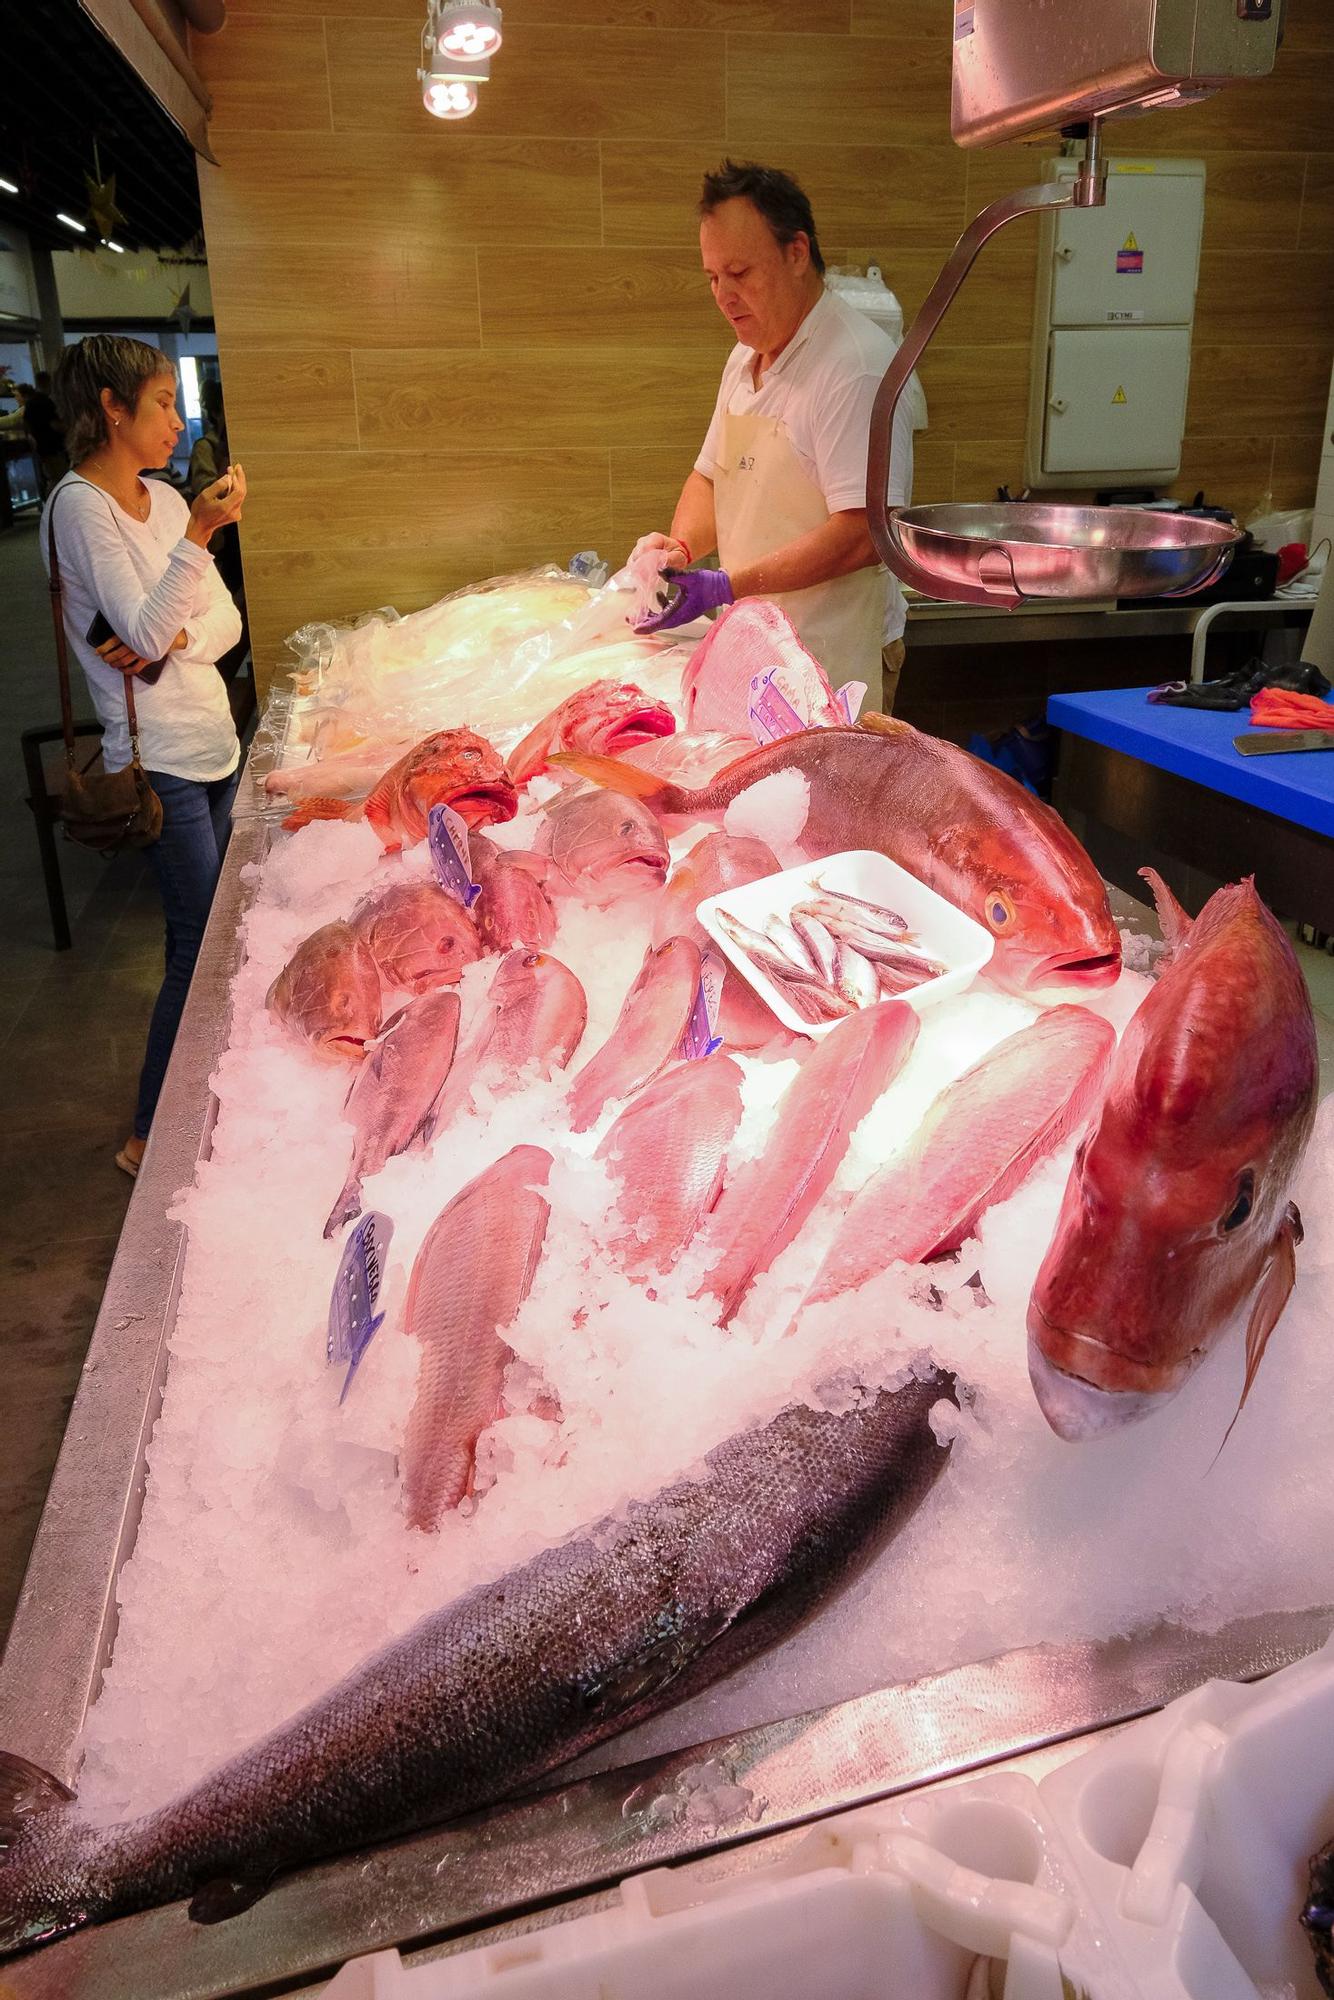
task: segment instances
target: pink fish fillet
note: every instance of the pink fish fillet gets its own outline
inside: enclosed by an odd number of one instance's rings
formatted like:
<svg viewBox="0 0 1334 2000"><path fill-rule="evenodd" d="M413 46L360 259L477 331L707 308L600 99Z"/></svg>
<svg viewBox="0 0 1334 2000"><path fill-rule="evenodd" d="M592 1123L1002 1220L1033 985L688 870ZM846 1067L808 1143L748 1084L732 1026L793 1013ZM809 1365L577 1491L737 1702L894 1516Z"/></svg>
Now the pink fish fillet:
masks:
<svg viewBox="0 0 1334 2000"><path fill-rule="evenodd" d="M719 1324L730 1322L750 1286L794 1239L834 1177L854 1130L908 1058L918 1033L918 1016L900 1000L867 1008L839 1025L815 1047L780 1102L775 1126L765 1151L730 1178L712 1215L711 1234L722 1250L700 1291L715 1294L720 1303Z"/></svg>
<svg viewBox="0 0 1334 2000"><path fill-rule="evenodd" d="M983 1212L1011 1196L1036 1167L1087 1121L1101 1093L1116 1034L1107 1021L1076 1005L1058 1005L995 1047L940 1094L905 1152L877 1172L854 1199L809 1291L807 1302L833 1297L859 1286L897 1260L914 1265L955 1248L974 1232Z"/></svg>
<svg viewBox="0 0 1334 2000"><path fill-rule="evenodd" d="M673 1068L633 1099L613 1124L598 1149L618 1186L617 1209L629 1228L611 1245L619 1263L629 1275L639 1277L670 1269L716 1201L722 1182L724 1157L741 1117L741 1070L729 1057L716 1055Z"/></svg>
<svg viewBox="0 0 1334 2000"><path fill-rule="evenodd" d="M416 1398L407 1425L402 1461L404 1509L411 1527L430 1531L472 1489L477 1440L500 1411L504 1371L513 1353L501 1337L528 1296L541 1254L550 1207L541 1190L551 1169L551 1155L539 1147L518 1146L471 1182L446 1206L428 1231L414 1263L405 1308L405 1330L422 1344Z"/></svg>
<svg viewBox="0 0 1334 2000"><path fill-rule="evenodd" d="M610 1100L625 1097L653 1080L673 1057L684 1033L699 981L701 965L699 949L689 938L673 937L646 953L645 960L626 997L612 1033L576 1077L568 1099L573 1132L589 1130Z"/></svg>

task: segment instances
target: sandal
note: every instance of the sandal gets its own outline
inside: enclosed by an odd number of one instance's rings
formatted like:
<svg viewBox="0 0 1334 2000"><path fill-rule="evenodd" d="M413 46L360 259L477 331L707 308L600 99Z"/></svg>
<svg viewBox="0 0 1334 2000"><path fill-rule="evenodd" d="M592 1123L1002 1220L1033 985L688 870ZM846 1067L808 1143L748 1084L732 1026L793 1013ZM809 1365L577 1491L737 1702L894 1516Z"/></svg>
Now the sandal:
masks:
<svg viewBox="0 0 1334 2000"><path fill-rule="evenodd" d="M137 1141L132 1137L115 1153L114 1162L117 1167L133 1179L137 1177L142 1160L145 1142ZM130 1149L137 1148L136 1152Z"/></svg>

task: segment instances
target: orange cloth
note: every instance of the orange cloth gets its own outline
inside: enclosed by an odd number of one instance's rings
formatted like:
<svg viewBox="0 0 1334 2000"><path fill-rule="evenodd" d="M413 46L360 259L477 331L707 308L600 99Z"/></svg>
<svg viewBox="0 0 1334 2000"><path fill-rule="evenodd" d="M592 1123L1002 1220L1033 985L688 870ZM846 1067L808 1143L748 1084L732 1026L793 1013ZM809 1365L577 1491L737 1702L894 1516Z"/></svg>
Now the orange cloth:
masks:
<svg viewBox="0 0 1334 2000"><path fill-rule="evenodd" d="M1249 717L1256 726L1281 729L1334 728L1334 704L1314 696L1273 688L1264 688L1251 699Z"/></svg>

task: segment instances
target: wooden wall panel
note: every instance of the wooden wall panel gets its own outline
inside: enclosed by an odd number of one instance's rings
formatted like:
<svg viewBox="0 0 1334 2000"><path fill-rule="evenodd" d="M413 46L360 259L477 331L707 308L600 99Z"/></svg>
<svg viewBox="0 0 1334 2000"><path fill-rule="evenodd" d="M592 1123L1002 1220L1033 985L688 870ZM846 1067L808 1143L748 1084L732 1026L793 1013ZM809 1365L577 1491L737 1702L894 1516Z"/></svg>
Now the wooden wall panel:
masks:
<svg viewBox="0 0 1334 2000"><path fill-rule="evenodd" d="M573 355L592 345L629 349L642 344L691 346L718 357L719 367L730 343L729 330L716 309L699 266L698 251L601 249L563 252L532 250L520 259L487 247L478 251L483 346L501 348L559 346Z"/></svg>
<svg viewBox="0 0 1334 2000"><path fill-rule="evenodd" d="M325 64L325 27L322 19L276 12L268 13L233 12L229 18L230 32L221 37L208 75L215 102L209 133L215 141L227 132L331 131L332 127L329 85Z"/></svg>
<svg viewBox="0 0 1334 2000"><path fill-rule="evenodd" d="M830 246L871 241L934 249L960 231L964 222L965 159L956 149L935 147L806 145L787 145L774 155L775 162L797 177L809 195L826 257ZM606 143L602 160L604 241L609 245L660 245L697 250L698 224L696 210L703 174L718 163L696 146L666 145L657 140L638 144Z"/></svg>
<svg viewBox="0 0 1334 2000"><path fill-rule="evenodd" d="M253 487L243 534L260 678L279 662L281 636L299 622L393 602L406 611L476 577L596 546L618 558L643 530L664 525L706 426L729 337L699 267L695 207L702 173L728 154L783 164L807 185L830 261L877 261L911 313L968 217L998 195L1038 179L1047 144L963 151L948 140L950 0L506 0L505 43L473 120L439 125L422 112L415 73L422 0L248 0L194 50L215 94L215 167L202 170L207 235L232 435ZM1113 151L1203 155L1208 171L1204 249L1181 497L1202 488L1243 512L1311 500L1334 342L1334 4L1290 0L1287 39L1273 80L1110 130ZM916 498L981 499L1021 478L1038 230L1021 221L989 244L932 346L923 372L933 421L916 445Z"/></svg>
<svg viewBox="0 0 1334 2000"><path fill-rule="evenodd" d="M707 427L716 395L709 369L692 350L670 351L616 347L585 352L574 366L560 350L539 348L506 353L453 350L360 351L354 354L358 432L362 448L419 452L442 450L516 450L588 446L672 452L678 462L692 457Z"/></svg>

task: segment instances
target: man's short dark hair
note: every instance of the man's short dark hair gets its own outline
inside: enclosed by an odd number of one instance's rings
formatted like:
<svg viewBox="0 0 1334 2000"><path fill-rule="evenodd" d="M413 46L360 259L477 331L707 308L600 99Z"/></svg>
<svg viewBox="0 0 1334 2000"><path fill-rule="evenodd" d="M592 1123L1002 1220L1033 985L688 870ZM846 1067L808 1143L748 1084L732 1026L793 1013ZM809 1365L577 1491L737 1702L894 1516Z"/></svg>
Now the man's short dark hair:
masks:
<svg viewBox="0 0 1334 2000"><path fill-rule="evenodd" d="M808 238L811 261L818 274L825 273L825 260L820 249L810 202L800 184L786 172L754 162L736 162L726 158L715 172L705 174L698 213L705 217L728 200L739 198L748 199L764 217L777 241L785 246L801 231Z"/></svg>

